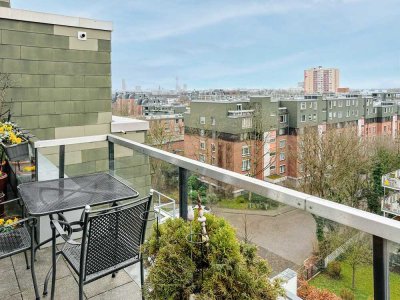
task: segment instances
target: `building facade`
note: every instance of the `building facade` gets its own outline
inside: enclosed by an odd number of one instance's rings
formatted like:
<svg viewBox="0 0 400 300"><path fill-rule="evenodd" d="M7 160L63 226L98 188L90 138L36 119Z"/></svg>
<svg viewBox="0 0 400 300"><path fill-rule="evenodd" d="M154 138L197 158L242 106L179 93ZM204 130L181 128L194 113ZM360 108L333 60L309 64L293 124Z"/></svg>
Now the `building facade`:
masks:
<svg viewBox="0 0 400 300"><path fill-rule="evenodd" d="M304 90L305 94L320 93L318 94L327 93L336 93L339 87L339 83L340 77L339 70L335 68L324 68L321 66L313 68L304 71Z"/></svg>
<svg viewBox="0 0 400 300"><path fill-rule="evenodd" d="M378 136L396 137L400 128L400 122L398 122L400 93L372 93L367 95L349 94L323 95L318 94L295 97L274 99L270 97L258 96L245 97L241 99L217 100L202 100L192 101L190 111L185 116L185 156L220 167L264 180L269 180L277 175L297 179L301 176L301 166L298 160L298 154L299 144L306 128L313 128L322 134L329 129L340 130L350 127L354 129L358 136L363 138L374 139Z"/></svg>

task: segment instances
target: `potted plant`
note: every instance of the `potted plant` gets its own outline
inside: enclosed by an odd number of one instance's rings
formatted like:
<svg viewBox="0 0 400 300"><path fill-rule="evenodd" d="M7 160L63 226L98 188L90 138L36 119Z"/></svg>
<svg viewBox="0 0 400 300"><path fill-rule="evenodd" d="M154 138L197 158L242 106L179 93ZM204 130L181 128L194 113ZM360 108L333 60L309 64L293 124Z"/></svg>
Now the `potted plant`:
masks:
<svg viewBox="0 0 400 300"><path fill-rule="evenodd" d="M7 156L10 160L21 160L26 159L29 155L29 151L28 142L16 125L10 122L5 122L0 124L0 135L1 145Z"/></svg>
<svg viewBox="0 0 400 300"><path fill-rule="evenodd" d="M193 222L187 221L180 218L170 219L158 226L154 224L152 233L141 249L148 267L148 275L145 281L143 292L147 299L267 299L276 299L284 294L280 280L273 280L269 278L271 271L267 261L258 256L256 246L240 242L237 238L234 230L225 219L209 214L200 215L196 210Z"/></svg>

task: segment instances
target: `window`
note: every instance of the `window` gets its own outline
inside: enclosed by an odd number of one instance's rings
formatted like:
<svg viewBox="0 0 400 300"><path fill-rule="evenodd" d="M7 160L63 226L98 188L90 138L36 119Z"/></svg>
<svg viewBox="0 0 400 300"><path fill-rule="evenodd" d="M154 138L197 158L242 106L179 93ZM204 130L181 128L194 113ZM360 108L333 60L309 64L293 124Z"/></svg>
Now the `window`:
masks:
<svg viewBox="0 0 400 300"><path fill-rule="evenodd" d="M305 122L306 120L306 115L302 115L301 118L301 122Z"/></svg>
<svg viewBox="0 0 400 300"><path fill-rule="evenodd" d="M216 125L216 122L215 117L211 117L211 125L214 126Z"/></svg>
<svg viewBox="0 0 400 300"><path fill-rule="evenodd" d="M332 109L333 105L333 101L329 101L329 108Z"/></svg>
<svg viewBox="0 0 400 300"><path fill-rule="evenodd" d="M342 112L340 110L338 113L338 118L342 118Z"/></svg>
<svg viewBox="0 0 400 300"><path fill-rule="evenodd" d="M202 154L200 154L199 157L199 161L204 163L205 161L205 156Z"/></svg>
<svg viewBox="0 0 400 300"><path fill-rule="evenodd" d="M350 106L350 100L348 98L346 101L346 106Z"/></svg>
<svg viewBox="0 0 400 300"><path fill-rule="evenodd" d="M250 150L248 146L242 146L242 156L249 156L250 154Z"/></svg>
<svg viewBox="0 0 400 300"><path fill-rule="evenodd" d="M237 104L236 107L237 105L236 110L241 111L242 109L242 104Z"/></svg>
<svg viewBox="0 0 400 300"><path fill-rule="evenodd" d="M350 117L350 112L349 109L346 113L346 117Z"/></svg>
<svg viewBox="0 0 400 300"><path fill-rule="evenodd" d="M202 138L205 134L205 133L204 129L201 129L200 132L200 136L202 136Z"/></svg>
<svg viewBox="0 0 400 300"><path fill-rule="evenodd" d="M317 115L315 114L313 114L313 120L316 121L317 119Z"/></svg>
<svg viewBox="0 0 400 300"><path fill-rule="evenodd" d="M280 140L279 145L280 148L284 148L286 144L286 140Z"/></svg>
<svg viewBox="0 0 400 300"><path fill-rule="evenodd" d="M285 154L283 151L282 154L281 152L279 156L280 160L281 161L285 160Z"/></svg>
<svg viewBox="0 0 400 300"><path fill-rule="evenodd" d="M314 110L317 110L317 102L314 102Z"/></svg>
<svg viewBox="0 0 400 300"><path fill-rule="evenodd" d="M333 106L336 107L336 100L333 101Z"/></svg>
<svg viewBox="0 0 400 300"><path fill-rule="evenodd" d="M271 156L275 156L277 154L275 152L271 152L270 155Z"/></svg>
<svg viewBox="0 0 400 300"><path fill-rule="evenodd" d="M333 118L336 118L336 112L333 112Z"/></svg>
<svg viewBox="0 0 400 300"><path fill-rule="evenodd" d="M275 166L270 166L270 170L275 170Z"/></svg>
<svg viewBox="0 0 400 300"><path fill-rule="evenodd" d="M308 116L309 121L312 121L312 115L310 113Z"/></svg>
<svg viewBox="0 0 400 300"><path fill-rule="evenodd" d="M246 171L250 170L250 159L243 159L242 162L242 171Z"/></svg>
<svg viewBox="0 0 400 300"><path fill-rule="evenodd" d="M286 123L287 121L287 115L281 115L280 118L280 123Z"/></svg>
<svg viewBox="0 0 400 300"><path fill-rule="evenodd" d="M269 143L273 143L277 140L274 138L270 138L269 141Z"/></svg>
<svg viewBox="0 0 400 300"><path fill-rule="evenodd" d="M332 120L332 112L329 112L329 119Z"/></svg>
<svg viewBox="0 0 400 300"><path fill-rule="evenodd" d="M214 143L211 143L211 151L214 152L216 151L216 147Z"/></svg>
<svg viewBox="0 0 400 300"><path fill-rule="evenodd" d="M306 108L306 102L301 102L301 110L307 109Z"/></svg>
<svg viewBox="0 0 400 300"><path fill-rule="evenodd" d="M280 172L281 174L285 173L285 165L281 165L280 168Z"/></svg>
<svg viewBox="0 0 400 300"><path fill-rule="evenodd" d="M279 135L285 135L286 133L286 132L285 128L280 128L278 132Z"/></svg>
<svg viewBox="0 0 400 300"><path fill-rule="evenodd" d="M338 107L342 107L343 106L343 102L344 101L340 100L338 102Z"/></svg>
<svg viewBox="0 0 400 300"><path fill-rule="evenodd" d="M200 141L200 148L201 150L205 150L206 149L206 145L205 141Z"/></svg>
<svg viewBox="0 0 400 300"><path fill-rule="evenodd" d="M207 122L205 122L205 117L200 117L200 124L204 124L203 125Z"/></svg>
<svg viewBox="0 0 400 300"><path fill-rule="evenodd" d="M242 129L251 128L252 128L252 118L243 118L242 121Z"/></svg>
<svg viewBox="0 0 400 300"><path fill-rule="evenodd" d="M179 119L176 119L175 122L177 125L179 123Z"/></svg>
<svg viewBox="0 0 400 300"><path fill-rule="evenodd" d="M313 107L313 102L310 102L309 104L309 108L312 109Z"/></svg>
<svg viewBox="0 0 400 300"><path fill-rule="evenodd" d="M216 159L213 155L213 157L211 157L211 164L214 165L215 165L216 161Z"/></svg>
<svg viewBox="0 0 400 300"><path fill-rule="evenodd" d="M367 108L366 111L367 115L371 114L370 113L369 108Z"/></svg>

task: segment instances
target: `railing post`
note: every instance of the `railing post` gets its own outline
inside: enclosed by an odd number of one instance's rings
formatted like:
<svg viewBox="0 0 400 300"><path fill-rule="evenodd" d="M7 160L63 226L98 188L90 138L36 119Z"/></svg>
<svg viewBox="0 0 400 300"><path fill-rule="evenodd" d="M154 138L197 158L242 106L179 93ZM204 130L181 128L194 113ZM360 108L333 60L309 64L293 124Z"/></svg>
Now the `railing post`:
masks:
<svg viewBox="0 0 400 300"><path fill-rule="evenodd" d="M59 178L64 178L65 168L65 145L60 145L59 148Z"/></svg>
<svg viewBox="0 0 400 300"><path fill-rule="evenodd" d="M38 178L39 180L38 176L39 178L38 167L39 164L38 159L39 159L38 156L38 149L36 148L34 148L34 152L35 164L35 181L39 181Z"/></svg>
<svg viewBox="0 0 400 300"><path fill-rule="evenodd" d="M109 173L112 175L114 175L115 170L114 155L114 143L110 141L108 141L108 151L109 169Z"/></svg>
<svg viewBox="0 0 400 300"><path fill-rule="evenodd" d="M188 174L188 170L187 170L183 168L179 167L179 213L180 217L186 220L187 219L188 203L188 191L187 186Z"/></svg>
<svg viewBox="0 0 400 300"><path fill-rule="evenodd" d="M389 287L389 265L388 261L387 240L377 236L373 236L373 268L374 290L374 299L387 300L390 298Z"/></svg>

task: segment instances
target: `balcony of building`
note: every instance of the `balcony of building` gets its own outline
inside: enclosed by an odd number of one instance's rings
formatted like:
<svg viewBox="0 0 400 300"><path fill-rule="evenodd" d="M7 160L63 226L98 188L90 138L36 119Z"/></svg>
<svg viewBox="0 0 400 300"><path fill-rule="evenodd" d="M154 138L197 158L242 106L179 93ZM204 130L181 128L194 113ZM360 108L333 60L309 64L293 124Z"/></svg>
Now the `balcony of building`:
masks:
<svg viewBox="0 0 400 300"><path fill-rule="evenodd" d="M400 170L396 170L396 171L386 174L383 176L382 177L382 185L384 188L388 188L393 189L400 190Z"/></svg>
<svg viewBox="0 0 400 300"><path fill-rule="evenodd" d="M230 118L237 118L248 117L252 117L254 114L254 110L252 109L250 110L228 110L228 112L227 116Z"/></svg>
<svg viewBox="0 0 400 300"><path fill-rule="evenodd" d="M306 278L317 273L313 262L313 246L315 242L315 226L312 215L327 221L336 223L355 230L355 234L367 237L372 241L373 251L370 255L373 262L374 275L368 279L369 285L374 287L376 299L389 299L388 286L400 283L393 280L393 258L400 242L400 222L303 193L180 156L133 141L121 135L106 134L106 135L38 141L34 142L32 154L36 153L35 160L36 166L35 177L40 181L55 178L94 173L100 171L108 173L130 186L137 189L141 195L146 195L151 189L155 189L152 210L160 215L160 221L180 217L186 219L189 205L188 175L194 175L224 184L226 190L235 187L267 198L279 204L277 210L255 211L247 216L247 225L243 225L243 219L231 210L213 206L210 212L225 217L236 229L240 238L246 237L259 247L259 254L267 259L273 270L272 276L279 276L286 280L283 284L287 291L288 299L299 299L296 295L298 277ZM130 267L118 272L115 278L108 276L87 285L84 290L86 299L141 299L141 293L138 267ZM1 295L10 299L35 299L29 272L26 268L23 253L0 261L1 269L5 271L0 279L0 289ZM78 283L72 269L61 259L59 263L56 285L56 299L77 299ZM40 291L46 273L51 264L50 248L43 248L38 251L36 267ZM93 170L84 164L76 164L76 151L82 147L86 149L103 149L92 157L93 165L98 167ZM48 237L50 231L47 218L40 218L39 241ZM326 259L334 260L344 251L342 247ZM71 211L68 217L79 219L81 211Z"/></svg>

